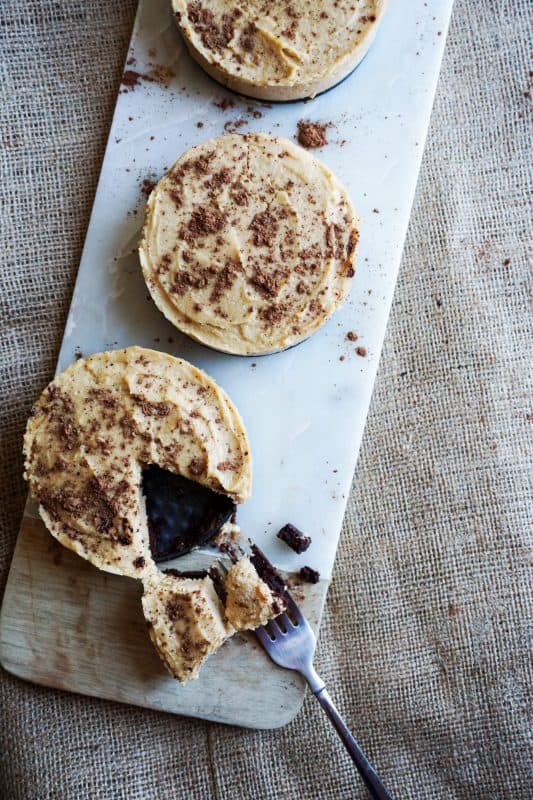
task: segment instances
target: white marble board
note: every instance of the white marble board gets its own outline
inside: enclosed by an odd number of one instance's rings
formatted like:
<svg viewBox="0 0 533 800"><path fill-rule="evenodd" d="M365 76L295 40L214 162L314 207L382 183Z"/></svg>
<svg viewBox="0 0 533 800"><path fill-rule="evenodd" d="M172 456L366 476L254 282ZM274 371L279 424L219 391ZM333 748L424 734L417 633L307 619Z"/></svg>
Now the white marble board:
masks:
<svg viewBox="0 0 533 800"><path fill-rule="evenodd" d="M166 0L140 0L128 57L136 60L129 68L147 74L155 68L168 68L173 74L166 85L141 79L132 91L123 86L117 102L57 369L65 368L77 355L137 344L186 358L212 375L228 392L242 414L250 436L254 461L253 498L238 511L241 528L285 571L297 570L304 562L320 571L326 593L385 333L431 111L453 0L392 0L372 48L356 71L337 87L311 101L266 105L234 95L210 79L188 56ZM149 299L141 275L136 248L143 219L142 180L159 178L186 148L223 133L225 124L243 118L239 132L263 131L294 138L300 118L331 122L328 146L316 153L344 182L362 221L357 273L350 294L342 309L313 338L283 353L250 359L213 352L177 333ZM276 539L274 533L290 520L314 539L304 561ZM194 706L178 702L167 709L206 717L196 699ZM222 112L215 104L226 97L235 100L235 106ZM224 721L255 724L234 714L215 716ZM87 693L112 697L112 691L95 688ZM360 335L356 344L346 340L348 330ZM367 348L366 358L354 353L357 345ZM27 668L24 677L46 682ZM294 714L301 703L301 687L297 691ZM17 591L11 580L6 595Z"/></svg>

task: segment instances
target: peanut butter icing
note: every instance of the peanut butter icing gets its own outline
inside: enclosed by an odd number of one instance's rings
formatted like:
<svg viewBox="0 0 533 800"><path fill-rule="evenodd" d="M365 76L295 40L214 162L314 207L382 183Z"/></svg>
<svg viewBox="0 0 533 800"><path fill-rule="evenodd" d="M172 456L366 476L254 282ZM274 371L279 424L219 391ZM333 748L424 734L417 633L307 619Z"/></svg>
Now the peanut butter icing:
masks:
<svg viewBox="0 0 533 800"><path fill-rule="evenodd" d="M349 290L355 267L355 250L358 239L358 220L345 189L325 165L289 140L265 134L229 135L206 142L187 151L158 183L148 199L140 256L145 281L157 306L177 328L202 343L222 351L245 355L274 352L298 343L316 331L341 304Z"/></svg>
<svg viewBox="0 0 533 800"><path fill-rule="evenodd" d="M265 582L258 575L248 556L245 556L230 568L225 583L226 594L225 613L228 620L235 629L240 631L254 629L265 624L270 619L280 614L284 610L280 600L275 596Z"/></svg>
<svg viewBox="0 0 533 800"><path fill-rule="evenodd" d="M284 609L283 601L275 597L267 585L259 576L248 557L244 556L230 568L225 581L225 603L220 600L211 577L191 578L155 570L145 576L142 603L152 641L169 672L182 683L197 678L201 667L207 658L218 649L234 632L254 629L280 614Z"/></svg>
<svg viewBox="0 0 533 800"><path fill-rule="evenodd" d="M334 85L351 72L364 56L372 42L386 6L386 0L288 0L282 2L268 2L264 0L249 0L245 3L234 0L172 0L172 7L190 53L212 77L235 91L265 100L291 100L314 95Z"/></svg>
<svg viewBox="0 0 533 800"><path fill-rule="evenodd" d="M136 347L101 353L76 361L50 383L37 402L28 422L24 440L25 474L47 528L61 543L103 570L134 577L142 577L154 568L150 552L145 504L141 488L142 468L154 464L223 493L241 503L249 497L251 485L251 459L248 439L240 416L225 392L204 373L187 362L163 353Z"/></svg>
<svg viewBox="0 0 533 800"><path fill-rule="evenodd" d="M216 651L234 631L224 615L224 608L216 592L211 578L185 578L153 571L145 580L142 604L145 617L149 626L149 634L156 649L170 673L182 682L197 678L201 667L210 654Z"/></svg>

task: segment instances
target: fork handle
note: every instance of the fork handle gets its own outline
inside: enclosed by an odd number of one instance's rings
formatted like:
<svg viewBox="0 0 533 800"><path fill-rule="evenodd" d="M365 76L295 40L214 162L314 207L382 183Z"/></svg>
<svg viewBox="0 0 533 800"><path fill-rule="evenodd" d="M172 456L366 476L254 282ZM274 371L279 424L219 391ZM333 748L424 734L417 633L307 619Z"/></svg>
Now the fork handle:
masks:
<svg viewBox="0 0 533 800"><path fill-rule="evenodd" d="M357 768L373 800L392 800L391 796L386 789L372 766L359 746L334 704L322 680L312 666L302 671L314 694L325 711L340 737L345 747Z"/></svg>

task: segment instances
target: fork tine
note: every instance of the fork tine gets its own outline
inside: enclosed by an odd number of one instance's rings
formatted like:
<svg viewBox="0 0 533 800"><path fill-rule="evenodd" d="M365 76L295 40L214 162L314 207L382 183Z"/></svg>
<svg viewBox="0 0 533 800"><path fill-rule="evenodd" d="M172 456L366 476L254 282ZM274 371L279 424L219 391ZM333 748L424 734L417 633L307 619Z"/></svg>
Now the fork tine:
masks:
<svg viewBox="0 0 533 800"><path fill-rule="evenodd" d="M226 577L229 571L227 567L223 561L219 558L218 558L216 562L218 568L222 573L224 577Z"/></svg>
<svg viewBox="0 0 533 800"><path fill-rule="evenodd" d="M282 632L275 622L275 620L271 619L266 624L264 627L269 635L274 638L279 638Z"/></svg>
<svg viewBox="0 0 533 800"><path fill-rule="evenodd" d="M294 624L290 618L286 613L282 613L275 618L276 622L280 628L282 624L288 631L295 627Z"/></svg>
<svg viewBox="0 0 533 800"><path fill-rule="evenodd" d="M283 598L286 604L287 610L291 612L299 624L304 624L305 619L300 609L288 591L285 591Z"/></svg>
<svg viewBox="0 0 533 800"><path fill-rule="evenodd" d="M264 647L267 648L271 643L272 645L272 640L269 635L265 627L266 626L260 626L253 631Z"/></svg>

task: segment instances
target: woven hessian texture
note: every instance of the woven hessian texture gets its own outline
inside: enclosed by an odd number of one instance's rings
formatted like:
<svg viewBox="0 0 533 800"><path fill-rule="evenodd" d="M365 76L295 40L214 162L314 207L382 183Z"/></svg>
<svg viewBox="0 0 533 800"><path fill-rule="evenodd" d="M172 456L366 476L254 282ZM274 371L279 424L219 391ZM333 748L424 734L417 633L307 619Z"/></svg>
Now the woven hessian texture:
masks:
<svg viewBox="0 0 533 800"><path fill-rule="evenodd" d="M527 536L533 520L532 499L531 275L527 265L530 96L528 0L457 0L392 314L323 624L317 664L349 722L398 800L527 800L531 797L528 632L532 608ZM2 290L1 385L2 399L0 589L4 586L26 492L22 479L21 436L31 404L53 373L135 11L134 0L8 1L0 10L2 37ZM0 796L8 800L116 800L238 798L300 800L352 800L365 797L354 770L315 702L308 698L299 717L284 730L252 733L30 686L2 672L0 676Z"/></svg>

